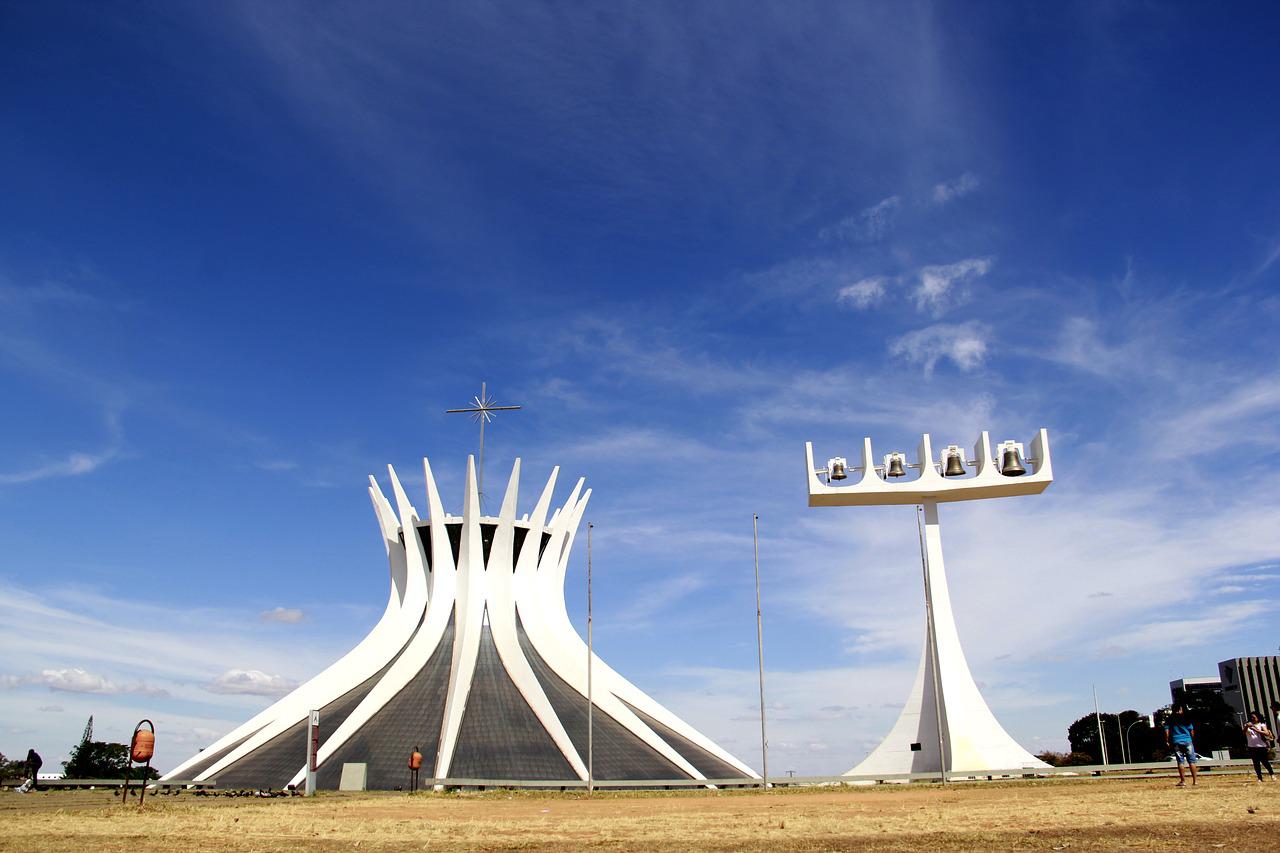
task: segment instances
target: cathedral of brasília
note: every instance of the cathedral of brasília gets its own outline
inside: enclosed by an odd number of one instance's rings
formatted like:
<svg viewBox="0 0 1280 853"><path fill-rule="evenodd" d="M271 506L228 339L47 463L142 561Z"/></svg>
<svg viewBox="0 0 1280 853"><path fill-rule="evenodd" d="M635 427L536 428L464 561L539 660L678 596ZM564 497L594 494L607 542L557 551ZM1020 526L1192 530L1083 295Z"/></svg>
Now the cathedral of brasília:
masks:
<svg viewBox="0 0 1280 853"><path fill-rule="evenodd" d="M216 780L219 788L278 788L301 783L306 773L308 712L320 710L317 780L319 789L337 789L344 763L364 764L369 789L393 789L406 785L408 760L415 747L422 755L423 779L553 781L588 779L588 648L568 618L564 594L565 573L574 539L591 493L580 479L564 504L547 518L559 469L553 471L531 513L516 518L520 463L517 459L497 518L481 515L474 460L469 457L462 517L446 514L428 461L424 459L427 517L421 518L389 465L394 508L371 476L369 491L390 564L391 590L384 614L368 635L339 661L166 774L165 779ZM758 777L754 771L644 693L599 659L592 657L592 772L597 780L695 780Z"/></svg>

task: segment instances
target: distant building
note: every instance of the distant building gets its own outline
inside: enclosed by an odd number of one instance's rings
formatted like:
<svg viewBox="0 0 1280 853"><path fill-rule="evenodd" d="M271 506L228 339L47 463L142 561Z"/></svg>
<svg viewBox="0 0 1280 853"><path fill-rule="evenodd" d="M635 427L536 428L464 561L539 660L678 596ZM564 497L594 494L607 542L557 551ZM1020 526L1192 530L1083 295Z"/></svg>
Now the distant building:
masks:
<svg viewBox="0 0 1280 853"><path fill-rule="evenodd" d="M1280 700L1280 656L1244 657L1223 661L1218 664L1223 700L1243 719L1249 712L1257 711L1274 732L1280 722L1270 708L1272 702Z"/></svg>
<svg viewBox="0 0 1280 853"><path fill-rule="evenodd" d="M1222 679L1215 677L1195 677L1178 679L1169 683L1172 704L1185 706L1189 712L1193 713L1198 709L1216 705L1223 693Z"/></svg>

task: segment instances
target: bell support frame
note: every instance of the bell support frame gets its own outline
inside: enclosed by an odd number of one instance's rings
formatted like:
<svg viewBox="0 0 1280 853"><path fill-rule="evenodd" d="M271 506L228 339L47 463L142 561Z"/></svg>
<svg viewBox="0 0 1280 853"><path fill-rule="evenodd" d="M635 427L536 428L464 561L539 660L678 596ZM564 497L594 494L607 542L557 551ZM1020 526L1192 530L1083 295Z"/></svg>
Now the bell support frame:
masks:
<svg viewBox="0 0 1280 853"><path fill-rule="evenodd" d="M919 505L928 500L941 503L977 499L1042 493L1052 481L1053 475L1047 430L1041 428L1030 443L1030 455L1022 461L1031 466L1025 475L1010 477L1000 474L1000 460L993 455L989 432L983 431L974 447L975 473L961 477L944 478L935 466L937 460L929 434L924 434L917 450L916 463L911 466L919 471L918 477L899 481L884 479L875 470L875 460L870 437L864 438L861 467L848 467L848 472L861 471L861 477L854 482L852 475L847 484L835 485L823 482L820 476L821 469L815 467L812 442L806 442L806 469L810 506Z"/></svg>

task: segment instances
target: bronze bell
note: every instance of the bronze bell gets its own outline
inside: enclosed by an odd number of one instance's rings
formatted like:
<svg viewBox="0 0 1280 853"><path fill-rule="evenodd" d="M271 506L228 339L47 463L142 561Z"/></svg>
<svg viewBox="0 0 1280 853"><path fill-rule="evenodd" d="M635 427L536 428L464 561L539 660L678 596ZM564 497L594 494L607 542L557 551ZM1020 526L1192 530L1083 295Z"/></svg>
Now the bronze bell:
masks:
<svg viewBox="0 0 1280 853"><path fill-rule="evenodd" d="M895 455L890 459L887 471L887 477L901 477L905 475L905 472L901 456Z"/></svg>
<svg viewBox="0 0 1280 853"><path fill-rule="evenodd" d="M1009 447L1004 450L1002 459L1001 474L1005 476L1021 476L1027 472L1019 457L1016 447Z"/></svg>
<svg viewBox="0 0 1280 853"><path fill-rule="evenodd" d="M944 472L944 476L949 477L961 476L965 474L965 470L963 462L959 453L954 452L948 455Z"/></svg>
<svg viewBox="0 0 1280 853"><path fill-rule="evenodd" d="M835 481L841 481L847 479L846 460L837 458L831 461L829 479Z"/></svg>

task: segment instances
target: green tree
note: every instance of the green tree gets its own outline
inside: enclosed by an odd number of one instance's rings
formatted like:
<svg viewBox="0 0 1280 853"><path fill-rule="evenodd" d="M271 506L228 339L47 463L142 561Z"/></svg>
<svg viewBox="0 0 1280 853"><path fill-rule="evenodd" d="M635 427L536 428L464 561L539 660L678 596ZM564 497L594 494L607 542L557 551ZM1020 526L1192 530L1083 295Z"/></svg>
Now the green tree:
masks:
<svg viewBox="0 0 1280 853"><path fill-rule="evenodd" d="M1162 730L1151 728L1140 713L1134 710L1126 710L1119 714L1101 713L1101 719L1109 763L1121 764L1126 756L1134 763L1164 760L1167 754ZM1088 713L1071 724L1067 730L1072 752L1088 754L1094 764L1102 764L1102 752L1098 735L1098 720L1094 713ZM1162 722L1158 711L1157 722ZM1122 748L1122 740L1127 735Z"/></svg>
<svg viewBox="0 0 1280 853"><path fill-rule="evenodd" d="M72 751L68 761L63 762L64 771L67 778L111 779L123 779L128 763L128 747L124 744L95 741L85 741L76 746ZM155 769L135 766L129 773L131 779L147 779L158 778L159 774Z"/></svg>
<svg viewBox="0 0 1280 853"><path fill-rule="evenodd" d="M25 778L25 760L10 760L0 752L0 782L20 779Z"/></svg>

